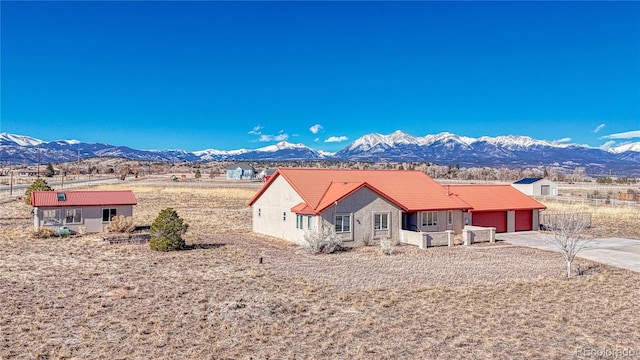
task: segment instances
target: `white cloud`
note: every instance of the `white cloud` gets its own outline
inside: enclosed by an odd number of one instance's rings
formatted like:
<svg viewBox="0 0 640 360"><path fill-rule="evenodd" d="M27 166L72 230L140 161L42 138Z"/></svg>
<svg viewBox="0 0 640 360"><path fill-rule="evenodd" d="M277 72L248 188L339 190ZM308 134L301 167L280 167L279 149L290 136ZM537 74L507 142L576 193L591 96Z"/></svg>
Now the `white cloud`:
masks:
<svg viewBox="0 0 640 360"><path fill-rule="evenodd" d="M332 136L328 138L323 142L331 143L329 142L342 142L348 140L348 137L344 136Z"/></svg>
<svg viewBox="0 0 640 360"><path fill-rule="evenodd" d="M316 124L312 126L308 129L312 132L310 133L316 134L321 130L323 129L323 126L319 124Z"/></svg>
<svg viewBox="0 0 640 360"><path fill-rule="evenodd" d="M261 133L261 131L264 127L260 125L256 125L252 130L247 133L249 134L256 135L260 135Z"/></svg>
<svg viewBox="0 0 640 360"><path fill-rule="evenodd" d="M314 142L318 142L320 139L321 138L316 138L315 137Z"/></svg>
<svg viewBox="0 0 640 360"><path fill-rule="evenodd" d="M606 124L603 123L599 125L592 131L595 133L597 133L606 127Z"/></svg>
<svg viewBox="0 0 640 360"><path fill-rule="evenodd" d="M551 141L554 143L567 143L571 141L572 139L570 137L567 137L563 138Z"/></svg>
<svg viewBox="0 0 640 360"><path fill-rule="evenodd" d="M608 141L604 144L600 146L600 149L604 150L608 150L612 148L616 143L614 140L609 140L611 141Z"/></svg>
<svg viewBox="0 0 640 360"><path fill-rule="evenodd" d="M625 139L640 138L640 130L633 130L635 131L630 131L608 135L602 137L599 139Z"/></svg>
<svg viewBox="0 0 640 360"><path fill-rule="evenodd" d="M285 141L288 139L289 135L285 133L281 133L277 135L272 135L262 134L259 139L258 141L262 142L279 141Z"/></svg>

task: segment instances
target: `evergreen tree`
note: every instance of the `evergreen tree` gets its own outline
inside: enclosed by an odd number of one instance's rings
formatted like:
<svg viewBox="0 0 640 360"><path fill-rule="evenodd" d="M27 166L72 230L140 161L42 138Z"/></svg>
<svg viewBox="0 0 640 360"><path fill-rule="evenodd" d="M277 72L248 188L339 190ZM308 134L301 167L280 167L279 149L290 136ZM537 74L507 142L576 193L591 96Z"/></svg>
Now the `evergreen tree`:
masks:
<svg viewBox="0 0 640 360"><path fill-rule="evenodd" d="M185 247L185 242L182 236L188 229L188 224L184 222L173 208L167 208L162 210L152 224L150 230L151 237L150 244L150 249L157 251L165 251L180 250Z"/></svg>
<svg viewBox="0 0 640 360"><path fill-rule="evenodd" d="M55 173L55 171L53 167L52 163L48 163L48 164L45 171L45 176L48 177L52 177Z"/></svg>
<svg viewBox="0 0 640 360"><path fill-rule="evenodd" d="M53 191L54 189L49 186L47 182L43 179L42 178L38 178L26 189L25 194L26 198L25 199L25 203L28 205L32 204L31 203L31 193L34 191Z"/></svg>

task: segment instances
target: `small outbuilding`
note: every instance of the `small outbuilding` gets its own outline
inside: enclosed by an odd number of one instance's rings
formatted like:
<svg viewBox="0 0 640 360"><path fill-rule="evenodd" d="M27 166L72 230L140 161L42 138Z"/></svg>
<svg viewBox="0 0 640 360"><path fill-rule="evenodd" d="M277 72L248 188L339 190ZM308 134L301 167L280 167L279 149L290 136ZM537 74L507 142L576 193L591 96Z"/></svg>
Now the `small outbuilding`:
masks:
<svg viewBox="0 0 640 360"><path fill-rule="evenodd" d="M77 191L35 191L31 193L31 201L34 226L36 230L45 227L57 229L63 226L74 232L84 231L90 233L102 232L113 218L118 215L133 216L133 205L137 205L137 200L131 190L115 191Z"/></svg>
<svg viewBox="0 0 640 360"><path fill-rule="evenodd" d="M523 193L530 196L558 196L558 185L550 180L542 178L524 178L520 180L515 182L510 185Z"/></svg>
<svg viewBox="0 0 640 360"><path fill-rule="evenodd" d="M226 167L226 180L250 180L256 177L255 170L252 164L244 162L232 164Z"/></svg>

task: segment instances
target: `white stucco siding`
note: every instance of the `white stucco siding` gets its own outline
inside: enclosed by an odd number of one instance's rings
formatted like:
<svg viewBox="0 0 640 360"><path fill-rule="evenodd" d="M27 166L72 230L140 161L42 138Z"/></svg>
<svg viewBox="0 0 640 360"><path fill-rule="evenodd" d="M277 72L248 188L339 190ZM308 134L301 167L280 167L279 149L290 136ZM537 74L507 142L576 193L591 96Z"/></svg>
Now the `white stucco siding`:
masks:
<svg viewBox="0 0 640 360"><path fill-rule="evenodd" d="M296 214L291 212L291 208L304 201L300 196L283 177L280 176L273 181L269 187L252 205L252 228L254 232L276 237L300 244L304 241L304 230L296 229Z"/></svg>
<svg viewBox="0 0 640 360"><path fill-rule="evenodd" d="M399 240L401 221L401 210L393 204L368 188L362 188L353 194L327 209L320 215L325 226L334 227L334 219L336 215L350 215L350 232L338 234L347 245L358 246L368 242L375 242L384 237L392 239ZM375 214L387 214L388 230L374 229L374 218Z"/></svg>

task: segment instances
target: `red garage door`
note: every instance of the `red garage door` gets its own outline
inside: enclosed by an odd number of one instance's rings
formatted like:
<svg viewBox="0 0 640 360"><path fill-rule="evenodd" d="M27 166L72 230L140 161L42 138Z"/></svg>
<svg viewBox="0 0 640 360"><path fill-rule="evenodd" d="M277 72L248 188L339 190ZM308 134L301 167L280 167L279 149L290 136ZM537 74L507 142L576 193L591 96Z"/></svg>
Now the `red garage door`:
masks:
<svg viewBox="0 0 640 360"><path fill-rule="evenodd" d="M515 210L515 231L528 231L532 230L532 210Z"/></svg>
<svg viewBox="0 0 640 360"><path fill-rule="evenodd" d="M487 227L495 227L497 232L507 232L507 216L505 211L487 211L483 212L472 212L472 225L476 226Z"/></svg>

